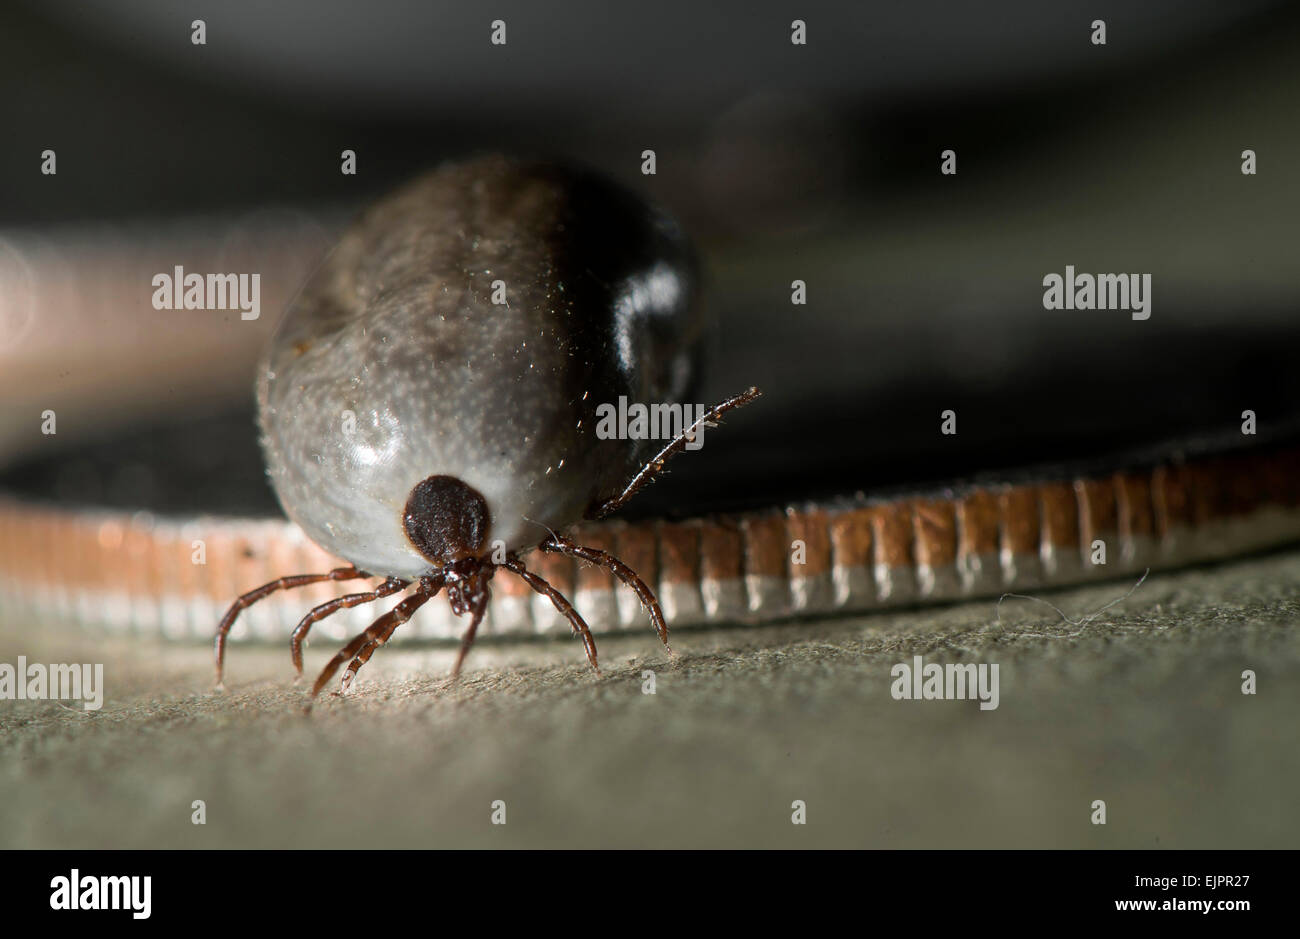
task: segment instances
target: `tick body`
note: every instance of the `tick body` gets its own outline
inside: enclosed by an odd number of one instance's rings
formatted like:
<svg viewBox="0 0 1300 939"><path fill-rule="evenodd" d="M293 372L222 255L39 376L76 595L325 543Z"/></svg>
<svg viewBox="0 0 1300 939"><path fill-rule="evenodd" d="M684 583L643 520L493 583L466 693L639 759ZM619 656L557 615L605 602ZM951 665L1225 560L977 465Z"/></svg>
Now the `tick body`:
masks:
<svg viewBox="0 0 1300 939"><path fill-rule="evenodd" d="M352 226L287 311L259 368L258 411L268 476L287 515L322 547L352 564L328 573L281 578L238 599L220 624L215 642L219 683L226 635L241 609L276 590L319 581L383 577L381 585L313 608L293 633L293 661L301 673L301 646L311 625L334 611L409 590L411 594L341 651L315 682L314 696L350 657L342 685L424 603L444 589L455 612L469 617L456 675L487 607L490 579L499 568L519 576L554 602L585 642L589 662L596 667L595 643L582 617L561 594L526 567L520 555L533 548L568 554L604 566L637 591L665 645L668 632L654 594L629 568L603 552L573 544L554 532L616 510L686 445L687 432L670 442L599 438L596 410L602 403L680 401L692 388L701 323L693 252L677 225L667 214L590 172L550 164L489 157L441 167L379 202ZM754 388L712 408L700 421L709 422L758 395Z"/></svg>

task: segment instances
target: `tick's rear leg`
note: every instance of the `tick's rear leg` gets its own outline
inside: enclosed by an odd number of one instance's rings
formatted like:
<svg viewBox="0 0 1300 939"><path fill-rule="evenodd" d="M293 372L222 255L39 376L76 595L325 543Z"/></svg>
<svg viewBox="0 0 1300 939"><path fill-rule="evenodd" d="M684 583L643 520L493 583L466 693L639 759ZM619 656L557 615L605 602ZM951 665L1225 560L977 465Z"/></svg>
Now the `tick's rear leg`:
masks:
<svg viewBox="0 0 1300 939"><path fill-rule="evenodd" d="M291 656L298 678L302 678L303 670L302 652L305 639L312 625L329 616L341 609L350 608L382 598L401 591L410 585L410 581L394 578L390 578L372 591L350 594L322 603L306 614L293 631L291 642Z"/></svg>
<svg viewBox="0 0 1300 939"><path fill-rule="evenodd" d="M422 585L420 591L408 597L387 613L378 618L373 624L351 641L331 659L319 675L312 688L311 697L315 698L338 670L342 663L352 658L368 646L381 645L389 638L398 626L409 620L416 610L433 597L441 586L440 581L436 587L427 588Z"/></svg>
<svg viewBox="0 0 1300 939"><path fill-rule="evenodd" d="M508 555L506 560L501 566L516 574L522 579L535 591L548 597L559 612L567 618L584 643L588 660L598 677L601 673L597 663L597 655L595 641L586 622L567 599L561 593L542 577L528 570L520 559L513 555Z"/></svg>
<svg viewBox="0 0 1300 939"><path fill-rule="evenodd" d="M226 639L239 613L245 608L275 592L327 581L341 581L370 578L371 574L358 570L354 565L335 569L327 573L298 575L282 577L246 593L236 599L219 624L214 645L217 688L222 687Z"/></svg>
<svg viewBox="0 0 1300 939"><path fill-rule="evenodd" d="M553 534L550 540L538 546L544 552L569 555L607 568L625 584L636 592L665 648L671 653L668 643L668 629L659 603L654 593L636 572L619 559L601 550L575 544L560 536Z"/></svg>

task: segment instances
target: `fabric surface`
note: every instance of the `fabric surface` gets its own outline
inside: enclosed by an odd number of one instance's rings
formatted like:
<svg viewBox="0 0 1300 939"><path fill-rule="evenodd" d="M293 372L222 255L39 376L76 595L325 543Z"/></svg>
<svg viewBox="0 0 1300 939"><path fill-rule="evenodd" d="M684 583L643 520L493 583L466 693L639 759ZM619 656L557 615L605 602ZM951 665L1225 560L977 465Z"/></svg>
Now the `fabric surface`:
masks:
<svg viewBox="0 0 1300 939"><path fill-rule="evenodd" d="M604 679L590 674L577 641L479 642L458 688L448 685L453 646L380 649L346 698L327 695L305 716L286 648L239 646L228 657L226 694L212 692L210 648L90 637L63 627L0 618L0 661L103 662L107 690L102 710L88 714L50 701L0 701L0 847L1106 847L1296 847L1300 834L1294 787L1300 771L1295 715L1300 712L1300 551L1149 578L1128 598L1083 627L1071 626L1043 604L1005 601L999 626L993 602L765 627L677 632L673 664L648 629L617 635L597 633ZM975 701L909 701L892 699L890 668L916 655L928 662L999 663L1000 707L982 712ZM1044 595L1074 619L1124 595L1133 584L1121 582ZM309 676L335 651L320 640L306 656ZM1257 672L1258 694L1241 694L1243 669ZM1091 824L1092 802L1106 802L1107 825ZM791 824L793 801L806 802L807 825ZM506 825L492 825L493 801L505 800ZM206 825L192 825L193 800L206 803ZM656 694L641 693L646 669L656 672Z"/></svg>

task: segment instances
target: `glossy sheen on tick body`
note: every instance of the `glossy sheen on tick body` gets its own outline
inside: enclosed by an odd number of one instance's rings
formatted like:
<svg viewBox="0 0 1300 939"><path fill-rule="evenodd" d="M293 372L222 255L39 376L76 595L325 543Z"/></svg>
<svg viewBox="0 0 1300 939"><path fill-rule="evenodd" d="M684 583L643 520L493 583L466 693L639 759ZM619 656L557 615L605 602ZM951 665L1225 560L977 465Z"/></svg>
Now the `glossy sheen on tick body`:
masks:
<svg viewBox="0 0 1300 939"><path fill-rule="evenodd" d="M491 575L503 566L549 597L583 637L593 667L596 650L585 623L564 597L526 568L516 553L536 546L602 564L638 592L665 644L667 630L652 591L618 560L550 533L615 510L684 447L686 434L669 443L598 438L596 410L601 403L682 401L689 390L701 327L693 252L670 216L591 172L488 156L439 168L378 203L353 225L286 312L260 369L257 397L268 475L285 511L319 545L353 564L327 574L288 576L240 597L218 628L217 657L220 680L225 637L240 609L275 590L326 580L387 577L378 588L319 605L294 631L293 660L301 672L301 647L309 626L330 613L417 586L415 592L340 653L317 682L317 692L347 656L355 656L343 685L392 631L445 586L454 611L471 615L457 670L486 608ZM754 389L713 407L702 420L709 421L758 395Z"/></svg>
<svg viewBox="0 0 1300 939"><path fill-rule="evenodd" d="M324 548L375 574L415 578L431 567L403 530L403 510L416 484L434 474L454 476L483 495L490 515L487 536L513 550L536 544L546 533L582 518L589 506L616 496L649 453L634 441L597 440L595 410L601 402L683 400L691 370L693 341L699 330L695 278L688 248L674 221L593 175L492 157L437 170L377 204L350 230L288 311L269 349L257 393L269 477L287 514ZM505 304L493 304L494 282L503 282Z"/></svg>

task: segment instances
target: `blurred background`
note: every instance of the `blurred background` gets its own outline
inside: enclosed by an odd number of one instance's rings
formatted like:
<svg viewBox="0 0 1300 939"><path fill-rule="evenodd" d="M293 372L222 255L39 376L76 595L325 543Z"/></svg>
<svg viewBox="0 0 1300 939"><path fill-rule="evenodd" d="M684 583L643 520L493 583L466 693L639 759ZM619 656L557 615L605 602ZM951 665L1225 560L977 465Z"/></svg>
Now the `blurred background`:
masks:
<svg viewBox="0 0 1300 939"><path fill-rule="evenodd" d="M1300 9L1271 2L905 4L663 4L615 9L592 1L554 5L388 2L358 11L333 2L205 3L139 0L100 4L56 1L7 4L0 14L0 114L6 145L0 149L0 449L8 487L59 500L176 511L275 513L251 427L254 360L282 308L350 215L375 196L444 158L489 149L550 154L592 164L668 205L698 238L709 272L709 303L718 318L702 401L758 383L769 395L711 443L709 460L684 460L632 512L689 511L939 480L1235 429L1243 407L1256 408L1266 432L1297 413L1297 244ZM191 271L260 271L263 315L252 323L224 311L154 311L150 278L179 264ZM1121 312L1044 311L1042 277L1069 264L1080 271L1152 273L1153 317L1138 324ZM959 411L958 439L937 435L939 411ZM790 43L793 16L807 22L807 46ZM940 153L956 151L958 175L940 175ZM357 151L357 175L339 173L342 150ZM658 174L640 175L643 149L656 150ZM488 42L493 18L507 22L505 46ZM38 172L45 148L57 152L57 176ZM792 280L807 282L807 305L790 305ZM1241 175L1242 150L1257 152L1258 175ZM40 433L44 409L58 413L57 436ZM206 45L191 44L192 20L206 20ZM1094 19L1106 21L1106 45L1092 43Z"/></svg>
<svg viewBox="0 0 1300 939"><path fill-rule="evenodd" d="M282 308L355 210L441 159L491 149L551 154L595 165L676 211L700 243L716 325L701 402L757 384L767 393L629 507L632 513L680 513L926 483L1151 447L1166 456L1196 440L1239 435L1241 410L1256 410L1263 438L1300 414L1300 265L1295 264L1300 200L1300 6L1261 0L835 3L406 2L119 0L8 0L0 19L0 497L173 514L276 513L257 449L251 401L255 361ZM454 648L402 642L376 656L348 699L324 697L308 721L282 644L238 646L227 695L213 695L210 647L56 629L51 617L5 611L0 661L107 662L105 710L90 715L47 701L8 701L0 712L0 829L5 847L878 846L1295 847L1300 553L1155 576L1084 630L1036 603L985 603L678 633L672 663L649 632L599 636L605 679L592 679L574 642L479 641L460 686L445 682ZM1001 706L892 700L890 667L916 654L936 662L1002 663ZM261 313L153 310L151 278L174 269L261 273ZM1152 274L1152 314L1044 310L1042 278L1065 270ZM98 548L142 592L168 575L133 565L127 527L114 522ZM1072 618L1109 605L1132 585L1104 583L1051 597ZM510 802L509 827L487 824L494 798ZM73 579L79 560L52 550L49 563ZM809 826L790 825L791 800L808 800ZM1089 824L1092 800L1109 802L1111 825ZM958 437L938 434L945 408L958 411ZM193 799L207 800L210 825L190 824ZM1258 670L1260 694L1240 693L1244 668ZM642 150L657 151L657 175L640 175ZM489 43L492 19L506 21L507 45ZM791 306L791 281L807 282L807 305ZM807 45L790 44L793 18L807 22ZM658 694L642 694L643 669L658 670ZM357 152L357 175L340 174L342 150ZM206 20L206 45L191 44L192 20ZM45 149L57 152L57 175L39 172ZM956 151L957 175L939 173L945 149ZM1240 173L1244 149L1257 153L1258 174ZM57 435L40 433L45 410L57 412Z"/></svg>

